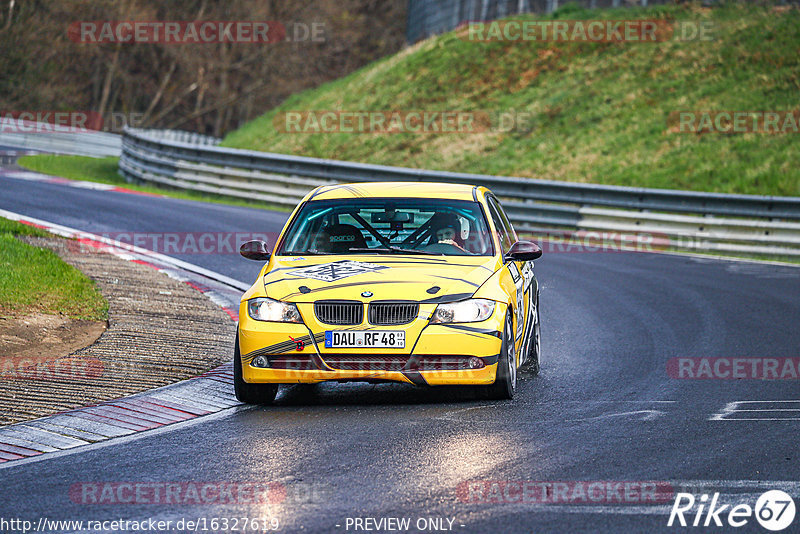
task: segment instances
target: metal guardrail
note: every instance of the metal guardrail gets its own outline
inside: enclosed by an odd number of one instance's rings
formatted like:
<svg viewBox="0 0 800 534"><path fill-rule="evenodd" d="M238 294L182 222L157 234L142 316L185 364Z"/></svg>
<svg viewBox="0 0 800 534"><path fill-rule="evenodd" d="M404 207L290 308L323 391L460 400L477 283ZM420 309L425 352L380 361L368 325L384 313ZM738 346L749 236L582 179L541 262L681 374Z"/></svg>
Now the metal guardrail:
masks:
<svg viewBox="0 0 800 534"><path fill-rule="evenodd" d="M408 0L406 39L410 43L452 30L463 24L471 22L486 22L526 13L546 14L557 10L560 6L577 5L585 9L627 7L674 3L674 0L497 0ZM776 5L797 5L799 0L771 0ZM699 5L707 7L722 3L726 0L702 0Z"/></svg>
<svg viewBox="0 0 800 534"><path fill-rule="evenodd" d="M193 132L177 130L151 129L143 130L130 130L134 131L145 132L148 137L154 139L192 144L195 145L216 146L220 144L221 139L211 136L204 135Z"/></svg>
<svg viewBox="0 0 800 534"><path fill-rule="evenodd" d="M418 181L475 184L488 186L501 198L516 228L524 232L545 232L545 227L665 236L674 247L704 250L800 256L800 197L738 195L612 186L414 169L302 157L219 147L218 140L181 132L126 129L123 136L120 173L132 182L153 182L172 187L259 201L275 205L294 206L308 191L320 185L344 182L375 181Z"/></svg>
<svg viewBox="0 0 800 534"><path fill-rule="evenodd" d="M122 140L119 134L96 131L77 131L73 128L41 123L23 121L17 125L17 131L0 131L0 145L5 146L18 147L43 152L61 154L92 156L96 157L117 156L121 155Z"/></svg>
<svg viewBox="0 0 800 534"><path fill-rule="evenodd" d="M408 5L406 38L411 44L429 36L449 31L468 21L488 21L524 13L550 13L566 4L577 4L584 8L629 7L636 4L642 6L667 3L671 0L538 0L409 0Z"/></svg>

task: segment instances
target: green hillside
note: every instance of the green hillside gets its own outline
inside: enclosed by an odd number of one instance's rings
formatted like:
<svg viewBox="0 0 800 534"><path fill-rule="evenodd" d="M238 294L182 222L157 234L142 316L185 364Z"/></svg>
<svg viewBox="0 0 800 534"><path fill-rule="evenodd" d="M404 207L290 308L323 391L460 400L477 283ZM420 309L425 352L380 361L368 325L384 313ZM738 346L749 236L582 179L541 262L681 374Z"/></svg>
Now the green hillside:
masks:
<svg viewBox="0 0 800 534"><path fill-rule="evenodd" d="M368 66L347 77L299 94L225 138L225 146L309 156L424 168L583 182L755 194L800 195L800 133L671 134L666 119L671 112L689 110L798 111L800 102L800 10L735 4L714 8L683 4L611 10L584 10L569 4L548 17L565 20L606 19L651 19L706 22L713 26L713 41L668 40L656 43L518 42L475 42L464 39L464 31L437 36ZM275 123L282 112L310 110L372 111L411 110L515 112L530 114L533 128L504 132L493 129L480 133L281 133Z"/></svg>

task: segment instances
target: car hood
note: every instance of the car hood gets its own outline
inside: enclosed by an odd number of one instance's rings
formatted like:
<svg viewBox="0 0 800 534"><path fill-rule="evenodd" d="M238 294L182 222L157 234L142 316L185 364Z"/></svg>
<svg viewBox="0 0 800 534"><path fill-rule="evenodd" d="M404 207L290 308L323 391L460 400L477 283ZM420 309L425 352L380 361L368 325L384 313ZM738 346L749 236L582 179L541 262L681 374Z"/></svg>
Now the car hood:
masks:
<svg viewBox="0 0 800 534"><path fill-rule="evenodd" d="M323 299L362 300L367 297L373 300L406 300L436 302L446 302L468 298L493 274L496 261L494 257L369 255L371 256L356 256L273 257L270 266L263 279L267 296L274 299L290 302L312 302Z"/></svg>

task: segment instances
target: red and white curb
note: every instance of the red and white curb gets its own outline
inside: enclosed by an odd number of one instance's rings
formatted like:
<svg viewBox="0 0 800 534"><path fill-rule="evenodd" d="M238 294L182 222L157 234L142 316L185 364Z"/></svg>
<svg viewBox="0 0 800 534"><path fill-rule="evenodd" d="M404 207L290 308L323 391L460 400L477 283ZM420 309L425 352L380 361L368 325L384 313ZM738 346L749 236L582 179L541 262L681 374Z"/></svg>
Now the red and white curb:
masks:
<svg viewBox="0 0 800 534"><path fill-rule="evenodd" d="M203 375L185 381L132 396L0 428L0 464L74 448L153 429L215 413L239 405L233 394L232 364L226 364Z"/></svg>
<svg viewBox="0 0 800 534"><path fill-rule="evenodd" d="M109 184L85 181L73 180L54 176L46 175L31 171L5 170L0 170L0 177L54 184L60 184L75 188L126 193L146 196L159 197L164 197L162 195L134 190Z"/></svg>
<svg viewBox="0 0 800 534"><path fill-rule="evenodd" d="M150 430L216 413L240 405L233 393L232 363L227 363L200 376L124 398L118 399L0 428L0 469L17 461L66 450ZM238 305L241 294L250 286L225 276L179 260L138 247L122 244L104 237L0 209L0 217L41 228L57 235L78 240L84 245L100 248L124 259L152 267L194 288L207 296L224 310L234 320L238 320Z"/></svg>

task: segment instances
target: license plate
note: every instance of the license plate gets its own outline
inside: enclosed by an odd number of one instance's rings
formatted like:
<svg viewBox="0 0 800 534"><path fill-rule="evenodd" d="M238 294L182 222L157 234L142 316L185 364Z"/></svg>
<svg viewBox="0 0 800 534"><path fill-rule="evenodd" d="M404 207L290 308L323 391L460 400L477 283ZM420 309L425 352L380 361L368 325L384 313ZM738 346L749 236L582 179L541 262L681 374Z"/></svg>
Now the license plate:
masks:
<svg viewBox="0 0 800 534"><path fill-rule="evenodd" d="M325 331L325 348L390 348L401 349L405 348L405 331Z"/></svg>

